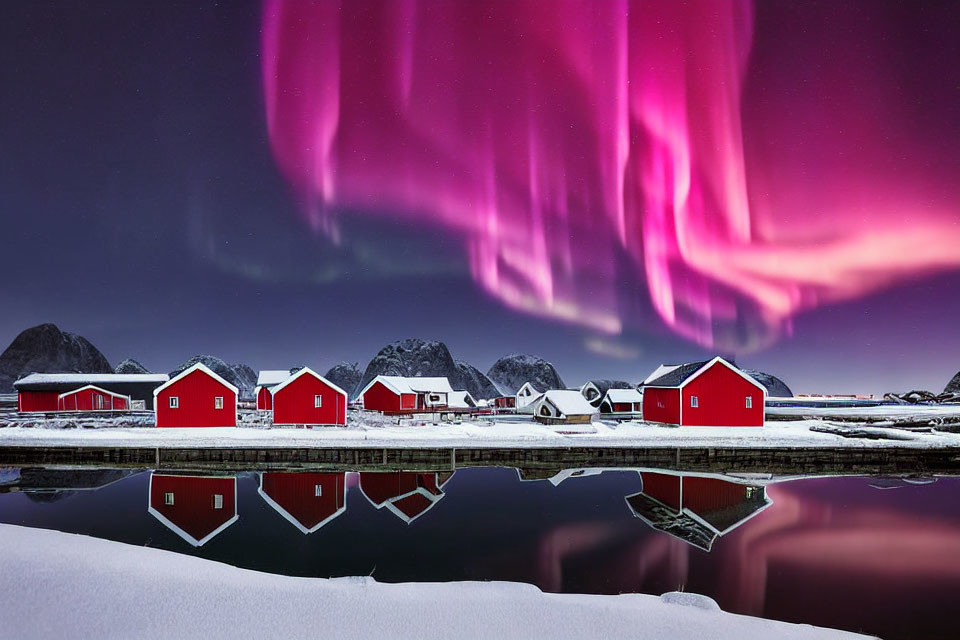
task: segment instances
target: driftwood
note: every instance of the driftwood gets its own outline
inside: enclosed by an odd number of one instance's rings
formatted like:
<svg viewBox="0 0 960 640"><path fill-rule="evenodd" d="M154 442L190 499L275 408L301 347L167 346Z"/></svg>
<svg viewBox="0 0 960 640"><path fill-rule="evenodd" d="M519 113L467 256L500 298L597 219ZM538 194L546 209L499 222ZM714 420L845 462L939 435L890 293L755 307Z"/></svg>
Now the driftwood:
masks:
<svg viewBox="0 0 960 640"><path fill-rule="evenodd" d="M910 431L888 427L853 427L841 424L824 423L824 424L811 426L810 431L826 433L849 438L859 438L876 440L880 439L889 440L914 440L915 438Z"/></svg>
<svg viewBox="0 0 960 640"><path fill-rule="evenodd" d="M888 393L884 394L884 400L901 404L921 404L926 405L941 404L960 403L960 393L945 392L940 394L935 394L929 391L923 390L913 390L903 394Z"/></svg>

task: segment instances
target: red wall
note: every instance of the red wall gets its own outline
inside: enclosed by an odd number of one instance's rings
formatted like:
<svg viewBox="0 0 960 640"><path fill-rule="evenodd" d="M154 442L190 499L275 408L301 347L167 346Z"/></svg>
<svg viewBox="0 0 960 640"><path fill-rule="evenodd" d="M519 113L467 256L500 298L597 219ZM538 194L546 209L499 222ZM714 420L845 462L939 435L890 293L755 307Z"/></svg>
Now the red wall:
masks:
<svg viewBox="0 0 960 640"><path fill-rule="evenodd" d="M272 401L272 395L269 389L263 386L258 392L257 401L257 410L272 410L273 406Z"/></svg>
<svg viewBox="0 0 960 640"><path fill-rule="evenodd" d="M417 394L401 394L401 405L403 409L415 409L418 407L417 402Z"/></svg>
<svg viewBox="0 0 960 640"><path fill-rule="evenodd" d="M344 506L345 496L345 473L264 473L262 477L261 490L307 529L311 529L331 516ZM322 487L321 496L317 498L315 489L318 484Z"/></svg>
<svg viewBox="0 0 960 640"><path fill-rule="evenodd" d="M104 392L93 389L83 389L85 390L70 393L64 396L59 399L59 409L65 411L127 410L127 399L123 397L116 397ZM102 404L97 407L96 400L97 396L102 398Z"/></svg>
<svg viewBox="0 0 960 640"><path fill-rule="evenodd" d="M747 498L747 486L715 478L685 477L683 481L683 506L700 515L713 511L718 511L743 503Z"/></svg>
<svg viewBox="0 0 960 640"><path fill-rule="evenodd" d="M156 397L157 427L209 427L236 426L236 394L231 390L205 372L198 369L163 389ZM170 396L179 396L179 408L175 409L168 408ZM215 409L215 396L224 396L223 409Z"/></svg>
<svg viewBox="0 0 960 640"><path fill-rule="evenodd" d="M698 426L764 426L764 394L761 388L752 384L736 372L718 362L686 385L683 390L682 424ZM753 409L746 409L745 398L748 394L753 397ZM690 396L698 396L698 408L690 407Z"/></svg>
<svg viewBox="0 0 960 640"><path fill-rule="evenodd" d="M441 492L438 486L436 473L396 472L360 472L359 477L359 485L364 494L374 504L378 505L421 488L425 489L432 494L437 495Z"/></svg>
<svg viewBox="0 0 960 640"><path fill-rule="evenodd" d="M32 391L22 391L18 393L18 410L22 412L45 411L58 411L58 403L59 393L55 391L46 392Z"/></svg>
<svg viewBox="0 0 960 640"><path fill-rule="evenodd" d="M308 373L300 376L274 394L274 424L346 425L346 397L318 378ZM320 408L314 408L314 395L320 395L322 399Z"/></svg>
<svg viewBox="0 0 960 640"><path fill-rule="evenodd" d="M678 389L664 389L644 387L643 410L642 416L645 421L673 424L679 424L680 420L679 402L680 394Z"/></svg>
<svg viewBox="0 0 960 640"><path fill-rule="evenodd" d="M163 475L154 473L151 478L150 497L150 506L197 540L201 540L233 517L236 510L235 479L231 477L199 477ZM213 509L213 494L223 495L223 509ZM174 492L174 505L168 506L164 504L164 496L166 492Z"/></svg>
<svg viewBox="0 0 960 640"><path fill-rule="evenodd" d="M648 472L641 473L643 493L657 500L667 506L679 511L681 507L680 502L681 497L680 493L681 479L679 476L674 476L667 474Z"/></svg>
<svg viewBox="0 0 960 640"><path fill-rule="evenodd" d="M378 381L371 386L363 395L362 399L364 408L370 410L381 411L387 413L395 413L400 411L400 396Z"/></svg>

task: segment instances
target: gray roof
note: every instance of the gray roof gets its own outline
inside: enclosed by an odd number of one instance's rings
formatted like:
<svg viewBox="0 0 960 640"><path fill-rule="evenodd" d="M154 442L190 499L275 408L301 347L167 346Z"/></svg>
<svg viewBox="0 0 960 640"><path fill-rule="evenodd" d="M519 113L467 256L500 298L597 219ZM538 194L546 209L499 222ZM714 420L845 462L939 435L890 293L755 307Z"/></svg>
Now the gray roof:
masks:
<svg viewBox="0 0 960 640"><path fill-rule="evenodd" d="M681 365L666 374L644 384L644 386L676 387L680 385L711 360L705 360Z"/></svg>

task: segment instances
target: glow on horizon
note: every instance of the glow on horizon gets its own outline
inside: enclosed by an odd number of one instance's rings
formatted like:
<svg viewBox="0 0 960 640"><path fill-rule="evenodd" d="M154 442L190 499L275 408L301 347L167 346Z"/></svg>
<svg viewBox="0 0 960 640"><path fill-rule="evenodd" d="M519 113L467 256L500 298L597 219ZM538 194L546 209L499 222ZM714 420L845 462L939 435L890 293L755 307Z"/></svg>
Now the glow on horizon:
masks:
<svg viewBox="0 0 960 640"><path fill-rule="evenodd" d="M306 209L314 226L335 234L328 217L346 209L445 228L462 239L473 278L485 290L512 308L580 324L611 335L640 320L624 313L625 277L646 283L651 306L672 331L707 348L742 353L766 346L789 331L797 313L828 303L859 297L895 283L960 265L956 200L931 200L930 187L894 162L879 165L875 158L896 155L886 134L900 123L853 90L848 105L853 125L835 140L828 125L814 117L798 128L796 112L823 110L817 95L798 95L791 118L773 108L753 110L755 120L790 145L772 159L745 151L743 93L753 35L753 5L746 1L610 1L424 3L417 0L312 3L265 0L263 15L262 59L267 125L273 154L282 173L310 204Z"/></svg>

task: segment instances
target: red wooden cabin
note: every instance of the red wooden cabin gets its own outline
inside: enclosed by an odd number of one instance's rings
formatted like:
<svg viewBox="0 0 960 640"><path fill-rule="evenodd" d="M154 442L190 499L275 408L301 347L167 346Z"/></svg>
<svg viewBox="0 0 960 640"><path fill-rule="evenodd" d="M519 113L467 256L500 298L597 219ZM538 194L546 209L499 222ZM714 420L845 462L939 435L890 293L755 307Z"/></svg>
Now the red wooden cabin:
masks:
<svg viewBox="0 0 960 640"><path fill-rule="evenodd" d="M132 403L142 404L142 408L153 409L154 390L170 378L165 374L96 374L74 373L33 373L17 380L13 385L18 394L18 412L53 412L62 410L60 398L66 394L90 387L94 387L106 393L127 398L126 410L133 409ZM67 406L73 407L74 399L67 398ZM84 404L80 399L80 407ZM115 406L113 410L121 410Z"/></svg>
<svg viewBox="0 0 960 640"><path fill-rule="evenodd" d="M258 492L264 500L282 516L305 534L310 534L327 524L345 511L345 473L297 473L269 472L260 474L260 485Z"/></svg>
<svg viewBox="0 0 960 640"><path fill-rule="evenodd" d="M148 512L176 534L195 547L203 545L238 520L236 480L234 476L224 477L194 476L155 473L151 474L148 495Z"/></svg>
<svg viewBox="0 0 960 640"><path fill-rule="evenodd" d="M201 363L197 363L179 374L154 391L155 401L156 423L157 427L235 427L237 415L237 397L238 389Z"/></svg>
<svg viewBox="0 0 960 640"><path fill-rule="evenodd" d="M58 398L58 411L124 411L130 409L130 397L111 392L92 385L88 385L81 388L61 394Z"/></svg>
<svg viewBox="0 0 960 640"><path fill-rule="evenodd" d="M453 391L446 377L409 377L380 375L371 380L358 395L358 400L366 410L379 411L388 415L452 411L449 398Z"/></svg>
<svg viewBox="0 0 960 640"><path fill-rule="evenodd" d="M272 389L290 377L291 373L287 370L264 370L259 372L255 394L258 410L263 410L268 411L273 409L273 404Z"/></svg>
<svg viewBox="0 0 960 640"><path fill-rule="evenodd" d="M643 417L644 421L690 426L763 426L766 390L761 384L722 358L717 357L711 360L675 366L662 367L643 383Z"/></svg>
<svg viewBox="0 0 960 640"><path fill-rule="evenodd" d="M271 389L273 413L273 421L275 425L346 425L347 393L309 368L305 367Z"/></svg>
<svg viewBox="0 0 960 640"><path fill-rule="evenodd" d="M375 472L360 472L359 477L359 488L366 498L378 509L385 508L409 525L436 504L445 495L441 489L453 474L402 472L379 473Z"/></svg>

